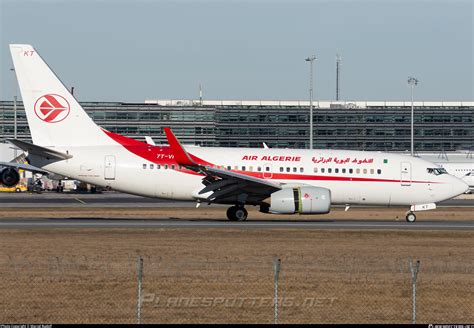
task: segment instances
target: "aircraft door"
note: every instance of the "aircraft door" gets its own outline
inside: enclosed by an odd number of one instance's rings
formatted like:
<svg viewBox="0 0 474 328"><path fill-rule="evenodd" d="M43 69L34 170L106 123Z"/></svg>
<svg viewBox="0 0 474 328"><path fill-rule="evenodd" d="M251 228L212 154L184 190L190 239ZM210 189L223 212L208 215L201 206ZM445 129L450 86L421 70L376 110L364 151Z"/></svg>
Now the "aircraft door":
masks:
<svg viewBox="0 0 474 328"><path fill-rule="evenodd" d="M104 179L107 180L115 180L116 167L116 163L115 156L113 155L106 155L104 159Z"/></svg>
<svg viewBox="0 0 474 328"><path fill-rule="evenodd" d="M411 163L407 162L401 162L401 177L400 181L402 186L411 186L412 180Z"/></svg>

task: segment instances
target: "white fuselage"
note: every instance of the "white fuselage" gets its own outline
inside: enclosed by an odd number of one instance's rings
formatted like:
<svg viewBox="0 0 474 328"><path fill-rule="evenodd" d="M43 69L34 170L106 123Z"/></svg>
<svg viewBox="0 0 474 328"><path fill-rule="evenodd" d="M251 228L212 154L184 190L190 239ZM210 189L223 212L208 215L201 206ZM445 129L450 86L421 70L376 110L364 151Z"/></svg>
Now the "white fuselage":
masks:
<svg viewBox="0 0 474 328"><path fill-rule="evenodd" d="M228 148L210 148L187 146L185 150L208 165L282 183L287 187L304 186L316 186L331 189L331 204L402 205L411 205L432 203L448 199L464 192L466 186L457 179L447 174L435 175L427 172L427 167L436 167L431 163L417 158L385 153L338 150L302 150L280 149ZM195 200L199 198L198 192L204 187L202 180L203 176L177 165L169 147L154 146L139 142L131 145L56 148L73 155L71 159L47 163L31 155L33 162L50 171L99 186L110 187L115 190L144 196L184 200Z"/></svg>

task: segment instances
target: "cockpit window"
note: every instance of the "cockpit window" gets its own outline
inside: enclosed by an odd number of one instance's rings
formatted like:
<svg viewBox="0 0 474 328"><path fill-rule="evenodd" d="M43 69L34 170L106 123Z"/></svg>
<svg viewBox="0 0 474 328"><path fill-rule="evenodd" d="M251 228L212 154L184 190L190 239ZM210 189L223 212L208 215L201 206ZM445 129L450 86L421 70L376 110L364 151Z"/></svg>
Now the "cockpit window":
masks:
<svg viewBox="0 0 474 328"><path fill-rule="evenodd" d="M447 174L447 171L443 168L427 168L427 172L430 174L439 175L443 174Z"/></svg>

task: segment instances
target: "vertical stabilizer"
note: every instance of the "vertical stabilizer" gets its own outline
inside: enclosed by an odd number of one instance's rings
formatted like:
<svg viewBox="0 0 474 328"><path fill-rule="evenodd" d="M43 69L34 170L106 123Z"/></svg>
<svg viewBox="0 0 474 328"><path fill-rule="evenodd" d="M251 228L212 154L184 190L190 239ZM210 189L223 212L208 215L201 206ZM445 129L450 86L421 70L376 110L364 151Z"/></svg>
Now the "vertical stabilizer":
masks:
<svg viewBox="0 0 474 328"><path fill-rule="evenodd" d="M76 100L31 45L12 44L10 48L14 66L22 97L32 138L34 144L47 147L62 146L82 146L105 145L113 143L97 125L91 119Z"/></svg>

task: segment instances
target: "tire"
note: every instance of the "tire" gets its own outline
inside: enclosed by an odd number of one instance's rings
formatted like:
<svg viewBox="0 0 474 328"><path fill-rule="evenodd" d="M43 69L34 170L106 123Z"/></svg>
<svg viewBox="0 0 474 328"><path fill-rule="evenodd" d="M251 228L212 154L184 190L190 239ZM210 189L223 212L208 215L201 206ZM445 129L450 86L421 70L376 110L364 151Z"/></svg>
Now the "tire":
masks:
<svg viewBox="0 0 474 328"><path fill-rule="evenodd" d="M235 216L238 221L245 221L247 218L248 214L247 210L243 207L237 207L237 209L235 211Z"/></svg>
<svg viewBox="0 0 474 328"><path fill-rule="evenodd" d="M406 217L406 221L411 223L416 221L416 215L412 212L411 212L407 214Z"/></svg>
<svg viewBox="0 0 474 328"><path fill-rule="evenodd" d="M228 208L226 213L228 220L232 221L236 221L237 219L235 215L235 212L237 208L236 206L233 206Z"/></svg>
<svg viewBox="0 0 474 328"><path fill-rule="evenodd" d="M244 221L246 220L248 216L248 212L247 211L244 207L240 206L233 206L229 208L228 209L226 213L227 214L227 218L231 221Z"/></svg>

